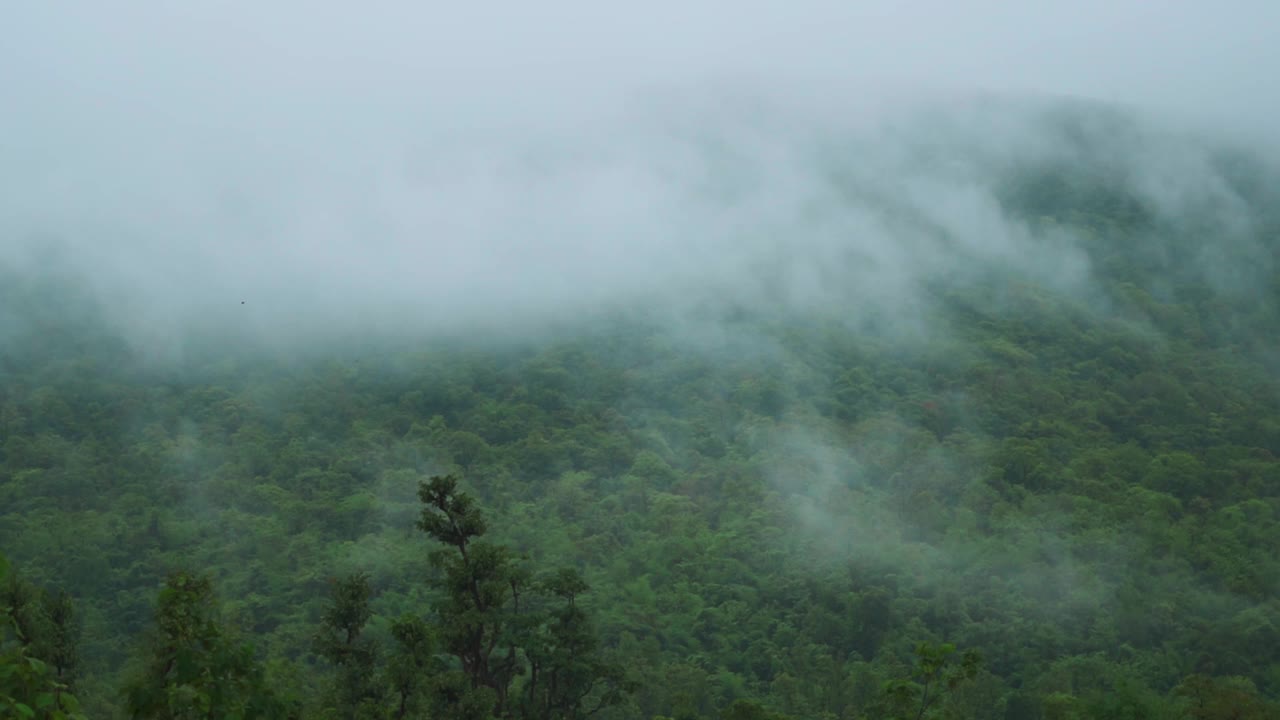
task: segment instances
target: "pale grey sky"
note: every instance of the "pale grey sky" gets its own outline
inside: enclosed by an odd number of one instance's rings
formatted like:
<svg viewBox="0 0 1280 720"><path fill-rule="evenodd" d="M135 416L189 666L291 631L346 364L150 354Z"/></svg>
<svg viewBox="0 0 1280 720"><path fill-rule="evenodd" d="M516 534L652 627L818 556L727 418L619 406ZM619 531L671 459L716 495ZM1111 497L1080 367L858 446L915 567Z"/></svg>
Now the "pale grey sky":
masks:
<svg viewBox="0 0 1280 720"><path fill-rule="evenodd" d="M267 115L285 103L316 110L363 102L440 108L463 99L512 95L542 107L608 95L642 82L696 81L718 75L786 77L798 83L810 75L823 84L845 76L856 84L1035 90L1244 114L1275 107L1277 91L1270 80L1280 61L1273 34L1280 25L1280 4L1266 0L1096 0L1011 2L992 0L791 0L599 2L585 0L455 3L380 1L360 3L234 0L170 3L125 1L117 3L57 2L15 4L6 10L0 57L5 64L5 93L22 105L76 100L118 107L159 95L207 108L230 102L229 113L263 102Z"/></svg>

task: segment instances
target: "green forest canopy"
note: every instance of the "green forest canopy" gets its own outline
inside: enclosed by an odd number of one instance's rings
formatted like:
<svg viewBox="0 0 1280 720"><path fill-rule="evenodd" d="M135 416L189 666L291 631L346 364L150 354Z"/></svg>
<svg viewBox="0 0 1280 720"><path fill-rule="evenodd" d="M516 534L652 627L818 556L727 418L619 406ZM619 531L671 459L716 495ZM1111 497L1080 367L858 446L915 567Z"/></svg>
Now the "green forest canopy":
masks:
<svg viewBox="0 0 1280 720"><path fill-rule="evenodd" d="M161 716L172 703L232 702L244 717L487 717L497 708L518 717L579 717L576 703L536 683L535 665L600 682L582 696L602 701L598 718L1280 718L1280 384L1275 373L1280 325L1280 226L1274 180L1243 157L1221 156L1219 170L1252 213L1248 243L1217 247L1211 220L1170 222L1100 163L1022 168L999 191L1005 211L1042 231L1061 231L1087 253L1097 291L1086 298L1000 268L927 287L927 337L905 340L888 331L892 318L849 320L841 308L796 319L726 310L727 341L694 342L655 319L632 313L549 340L500 344L367 346L282 358L227 344L178 367L143 364L71 278L10 270L0 284L0 546L14 565L5 582L0 709L21 702L34 713ZM458 538L422 518L432 477L454 476L486 529L492 604L457 605L473 569L446 551ZM495 623L523 582L539 599L527 624L498 622L511 660L479 660L457 629ZM193 672L182 697L156 679L170 661ZM552 650L578 643L577 666ZM1207 272L1206 250L1231 257Z"/></svg>

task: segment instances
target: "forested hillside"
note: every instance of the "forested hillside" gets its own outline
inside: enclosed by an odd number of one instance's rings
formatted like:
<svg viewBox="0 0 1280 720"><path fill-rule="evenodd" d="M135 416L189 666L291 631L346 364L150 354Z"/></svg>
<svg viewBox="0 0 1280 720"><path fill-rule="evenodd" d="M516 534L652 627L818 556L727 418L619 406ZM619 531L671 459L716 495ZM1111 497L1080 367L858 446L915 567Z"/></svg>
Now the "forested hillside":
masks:
<svg viewBox="0 0 1280 720"><path fill-rule="evenodd" d="M1212 184L1175 192L1181 165L1142 172L1118 150L1143 142L1103 116L1064 114L1050 119L1056 153L984 164L997 207L1031 239L999 257L960 262L971 249L946 228L921 230L945 256L909 296L868 309L838 293L824 303L702 302L674 322L668 303L565 320L557 332L503 337L375 336L295 349L261 348L234 334L193 337L182 360L155 361L129 337L123 317L59 256L5 269L0 285L0 545L11 564L0 605L14 620L0 649L0 705L21 700L49 718L67 685L88 717L194 717L232 707L251 717L464 717L586 718L676 718L1220 719L1280 718L1280 174L1247 154L1197 153ZM886 227L931 226L891 194L869 201L864 187L834 171L831 194L881 206ZM495 642L485 651L458 628L482 628ZM924 144L911 163L946 162Z"/></svg>

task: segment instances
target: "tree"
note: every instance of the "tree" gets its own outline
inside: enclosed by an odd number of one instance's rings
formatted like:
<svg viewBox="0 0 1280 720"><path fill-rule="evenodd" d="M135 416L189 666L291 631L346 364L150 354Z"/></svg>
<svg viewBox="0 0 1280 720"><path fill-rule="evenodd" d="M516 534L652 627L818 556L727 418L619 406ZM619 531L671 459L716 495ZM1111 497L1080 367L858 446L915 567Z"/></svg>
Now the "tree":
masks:
<svg viewBox="0 0 1280 720"><path fill-rule="evenodd" d="M10 576L7 559L0 554L0 586L10 590L0 601L0 717L35 718L53 720L83 720L78 701L71 693L64 676L68 665L58 666L58 662L67 662L67 648L58 646L60 642L69 641L70 636L58 634L56 627L69 628L70 603L63 594L48 609L55 634L49 638L36 636L32 621L33 612L30 607L15 607L13 589L18 588L30 588L16 575ZM53 654L53 662L44 661L36 655L42 645Z"/></svg>
<svg viewBox="0 0 1280 720"><path fill-rule="evenodd" d="M371 590L368 576L362 572L346 578L332 581L330 605L322 617L322 626L314 641L314 650L338 669L330 705L344 718L375 717L385 691L377 675L378 649L374 641L364 636L363 631L372 614L369 604Z"/></svg>
<svg viewBox="0 0 1280 720"><path fill-rule="evenodd" d="M597 652L599 643L587 614L576 602L577 597L588 590L588 585L578 573L571 569L562 569L542 582L541 587L561 602L560 606L550 611L544 626L530 638L525 650L529 663L529 676L524 687L522 717L540 720L588 718L603 708L618 704L632 687L625 679L619 666L604 661Z"/></svg>
<svg viewBox="0 0 1280 720"><path fill-rule="evenodd" d="M910 679L897 679L886 684L885 693L898 718L911 718L915 720L922 720L941 697L976 676L982 665L981 655L972 649L964 652L958 663L951 659L957 648L949 643L934 645L922 641L915 649L916 661Z"/></svg>
<svg viewBox="0 0 1280 720"><path fill-rule="evenodd" d="M359 573L333 582L329 606L322 617L322 627L312 643L316 652L336 667L338 673L326 706L343 718L422 717L427 713L427 691L445 670L434 654L433 630L422 619L407 615L393 622L390 630L394 642L390 654L379 667L382 656L376 643L365 635L364 630L372 615L370 604L371 588L367 574Z"/></svg>
<svg viewBox="0 0 1280 720"><path fill-rule="evenodd" d="M1275 717L1280 708L1261 697L1251 681L1237 677L1219 678L1202 675L1189 675L1174 690L1174 695L1185 699L1184 716L1192 720L1262 720L1266 718Z"/></svg>
<svg viewBox="0 0 1280 720"><path fill-rule="evenodd" d="M444 668L434 654L434 641L431 628L420 618L405 616L392 623L391 632L397 648L388 661L386 674L394 702L393 717L398 720L424 714L427 701L425 697L432 681L443 674Z"/></svg>
<svg viewBox="0 0 1280 720"><path fill-rule="evenodd" d="M424 506L418 527L447 548L432 553L432 562L444 571L445 598L437 605L438 631L444 651L458 661L461 673L445 673L436 685L437 693L449 694L455 711L476 706L483 697L492 697L492 716L552 720L584 718L619 702L634 687L626 681L620 668L602 659L587 616L576 601L589 587L575 571L563 570L538 583L507 547L483 540L488 525L471 497L458 489L457 478L436 476L420 484L419 494ZM542 609L551 597L558 601L558 608ZM528 674L521 686L516 679Z"/></svg>
<svg viewBox="0 0 1280 720"><path fill-rule="evenodd" d="M473 689L487 688L494 693L494 715L502 717L507 713L510 687L519 667L514 634L515 619L520 613L520 595L527 588L528 574L515 564L515 559L508 549L480 540L486 529L485 521L470 496L458 491L456 478L438 476L420 485L420 499L425 504L417 527L451 549L432 552L431 562L444 570L446 598L437 608L444 650L459 661L462 672Z"/></svg>
<svg viewBox="0 0 1280 720"><path fill-rule="evenodd" d="M124 691L128 713L135 718L168 720L236 717L244 720L288 717L289 709L270 691L251 645L237 641L221 622L211 580L186 572L171 574L159 595L155 617L155 624L142 671L127 683Z"/></svg>
<svg viewBox="0 0 1280 720"><path fill-rule="evenodd" d="M47 664L57 680L69 690L73 689L78 662L78 622L70 596L63 590L53 591L37 587L13 573L7 581L0 580L0 606L6 607L15 629L31 656Z"/></svg>
<svg viewBox="0 0 1280 720"><path fill-rule="evenodd" d="M752 701L746 700L737 700L731 705L720 713L721 720L788 720L788 717L771 711Z"/></svg>

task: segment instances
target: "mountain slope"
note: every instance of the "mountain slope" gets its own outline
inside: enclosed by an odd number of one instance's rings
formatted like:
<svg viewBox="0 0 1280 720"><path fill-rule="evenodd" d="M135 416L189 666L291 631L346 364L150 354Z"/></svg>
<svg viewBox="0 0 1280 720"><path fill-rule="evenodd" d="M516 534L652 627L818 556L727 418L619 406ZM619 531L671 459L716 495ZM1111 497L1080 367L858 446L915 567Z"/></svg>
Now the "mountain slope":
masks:
<svg viewBox="0 0 1280 720"><path fill-rule="evenodd" d="M1047 125L1055 153L989 162L991 202L1020 234L1001 252L973 245L954 215L927 216L909 187L871 204L923 254L909 294L852 288L793 303L804 282L777 280L780 296L710 295L675 313L668 303L571 324L561 334L507 341L377 337L283 354L218 337L177 365L151 362L117 328L120 320L65 278L14 267L4 276L0 397L0 546L34 582L68 588L84 614L82 700L105 716L167 570L207 570L281 683L312 697L327 678L310 649L331 576L362 569L372 574L378 622L426 608L427 546L412 533L418 479L453 471L481 498L496 535L541 562L573 564L585 571L604 643L625 661L643 688L611 717L712 717L743 697L795 717L879 717L885 681L908 676L915 644L949 642L984 655L983 671L936 707L951 718L1092 717L1178 717L1194 693L1280 699L1280 381L1275 374L1280 323L1279 236L1272 169L1236 155L1189 153L1215 172L1167 194L1150 165L1119 154L1142 151L1144 138L1065 114ZM869 280L856 253L821 257L832 282ZM783 258L809 261L800 240ZM857 193L858 182L837 178L832 186ZM1192 204L1177 193L1204 190Z"/></svg>

